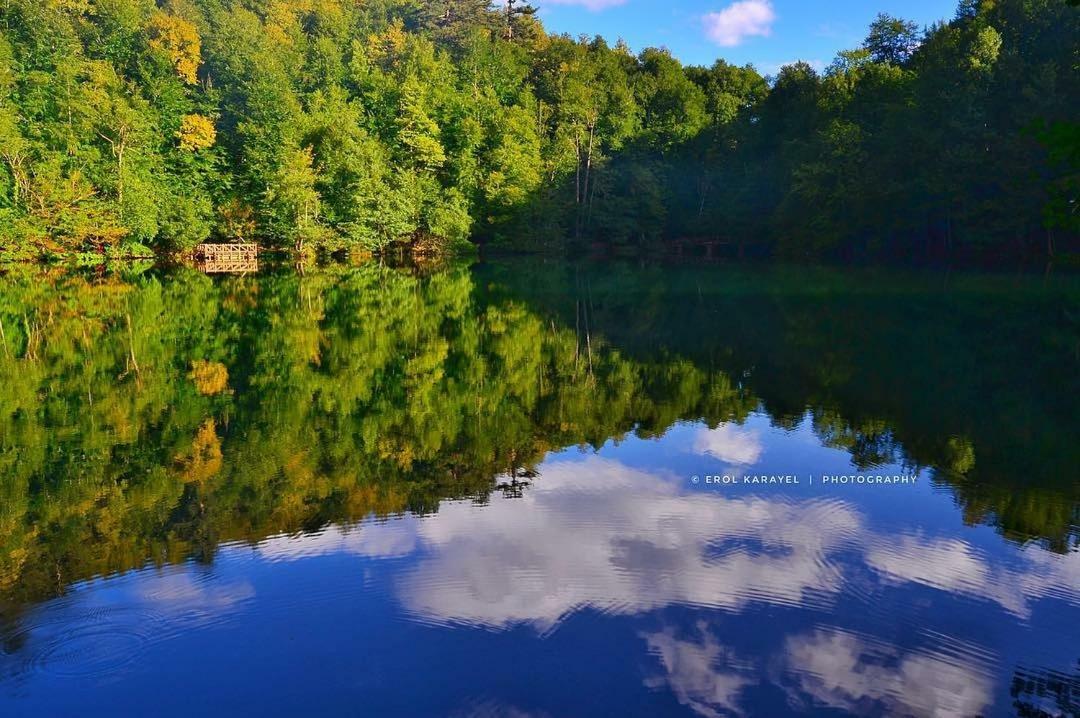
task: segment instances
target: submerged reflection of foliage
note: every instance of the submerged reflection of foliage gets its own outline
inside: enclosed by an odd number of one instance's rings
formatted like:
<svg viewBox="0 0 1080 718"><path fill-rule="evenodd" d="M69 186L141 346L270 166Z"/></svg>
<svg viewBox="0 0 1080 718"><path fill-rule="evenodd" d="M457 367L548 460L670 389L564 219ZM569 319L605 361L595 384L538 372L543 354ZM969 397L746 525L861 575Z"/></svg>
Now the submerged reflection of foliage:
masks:
<svg viewBox="0 0 1080 718"><path fill-rule="evenodd" d="M371 515L435 511L444 497L487 498L499 473L530 470L549 449L577 444L597 445L634 429L644 435L661 431L683 416L706 417L712 422L745 419L757 401L725 378L680 361L630 362L600 340L544 320L513 300L477 302L469 271L455 268L424 278L369 265L359 269L215 280L192 273L129 282L74 277L10 279L0 300L4 337L0 357L4 411L0 413L0 588L12 600L46 596L81 578L194 556L207 561L220 541L248 540Z"/></svg>
<svg viewBox="0 0 1080 718"><path fill-rule="evenodd" d="M579 303L587 302L592 330L608 339L630 358L655 356L657 345L700 366L713 367L749 385L776 426L791 429L808 420L822 444L849 452L854 465L863 470L894 463L929 468L932 481L952 491L968 523L994 525L1007 539L1037 542L1060 553L1080 547L1080 487L1073 468L1080 464L1076 399L1080 392L1080 285L1072 274L1036 277L918 272L890 269L865 270L745 265L703 268L691 265L648 267L606 262L534 267L531 259L487 265L485 282L513 287L512 295L533 305L550 307L566 323L572 323ZM527 283L512 281L521 274L537 278Z"/></svg>
<svg viewBox="0 0 1080 718"><path fill-rule="evenodd" d="M444 498L469 497L485 502L493 490L520 492L520 484L497 487L494 476L528 474L550 449L581 444L596 446L630 432L655 437L679 420L740 421L762 405L780 426L800 422L799 409L810 405L814 430L825 444L849 451L858 466L897 460L930 466L957 488L972 521L991 514L1025 536L1041 536L1063 551L1074 524L1057 491L1019 493L985 480L987 447L934 424L917 433L919 410L903 416L874 393L869 412L851 398L858 367L818 349L836 339L807 324L791 339L792 314L755 307L749 313L724 312L732 323L715 338L738 347L709 347L706 359L679 346L674 308L701 328L700 306L638 282L649 297L637 303L634 323L620 319L612 284L593 283L579 298L576 318L529 309L549 302L517 299L504 282L490 282L463 268L447 268L422 276L371 266L216 280L191 272L126 280L40 275L8 277L0 304L0 603L49 595L82 578L193 557L208 561L222 541L245 541L375 515L436 511ZM822 361L782 373L757 346L779 346L778 337ZM617 329L620 324L655 332L649 352ZM753 392L742 378L747 357L754 366ZM752 320L758 333L752 336L739 322Z"/></svg>
<svg viewBox="0 0 1080 718"><path fill-rule="evenodd" d="M1014 672L1010 688L1015 714L1021 718L1050 718L1054 716L1071 716L1080 715L1080 660L1075 669L1069 674L1044 669L1032 670L1021 667Z"/></svg>

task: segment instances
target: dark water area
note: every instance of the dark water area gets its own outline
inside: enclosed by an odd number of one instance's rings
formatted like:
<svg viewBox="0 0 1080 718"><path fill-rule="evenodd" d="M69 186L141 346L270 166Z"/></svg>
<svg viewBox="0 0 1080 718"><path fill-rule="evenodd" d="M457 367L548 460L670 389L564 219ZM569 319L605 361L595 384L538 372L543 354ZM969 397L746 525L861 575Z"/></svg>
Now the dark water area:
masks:
<svg viewBox="0 0 1080 718"><path fill-rule="evenodd" d="M252 715L489 716L1075 716L1080 708L1080 278L1067 274L633 264L508 259L422 271L367 265L210 277L188 269L82 276L24 269L0 279L0 716Z"/></svg>

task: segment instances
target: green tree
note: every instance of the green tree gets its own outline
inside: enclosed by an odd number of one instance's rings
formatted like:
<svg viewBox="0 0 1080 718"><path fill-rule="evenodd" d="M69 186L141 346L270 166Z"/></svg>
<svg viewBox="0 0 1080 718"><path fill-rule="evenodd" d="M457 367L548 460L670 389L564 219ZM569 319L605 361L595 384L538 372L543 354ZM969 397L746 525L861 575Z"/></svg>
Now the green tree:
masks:
<svg viewBox="0 0 1080 718"><path fill-rule="evenodd" d="M899 65L908 61L919 44L917 24L881 12L872 23L863 46L868 50L872 59L876 62L890 63Z"/></svg>

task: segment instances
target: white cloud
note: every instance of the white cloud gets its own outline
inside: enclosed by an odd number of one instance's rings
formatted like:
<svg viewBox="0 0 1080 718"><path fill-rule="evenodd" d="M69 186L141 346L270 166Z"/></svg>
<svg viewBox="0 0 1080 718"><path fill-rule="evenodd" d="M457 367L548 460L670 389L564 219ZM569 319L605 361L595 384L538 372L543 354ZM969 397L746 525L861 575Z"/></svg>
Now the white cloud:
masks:
<svg viewBox="0 0 1080 718"><path fill-rule="evenodd" d="M545 0L544 5L566 5L581 6L591 11L598 11L625 4L628 0Z"/></svg>
<svg viewBox="0 0 1080 718"><path fill-rule="evenodd" d="M738 614L750 603L825 608L870 570L880 578L868 590L890 591L898 584L925 584L961 597L989 599L1016 616L1029 616L1031 602L1047 596L1080 604L1080 552L1061 557L1036 547L1019 551L1006 566L992 563L971 545L961 540L875 532L854 504L824 497L794 503L782 497L688 492L669 476L635 469L612 459L590 456L582 459L560 458L543 464L538 480L518 499L494 499L483 507L467 501L443 502L437 514L423 520L391 522L378 527L389 535L360 539L365 531L353 532L351 551L369 556L398 555L415 545L419 559L399 576L396 592L408 613L425 622L500 628L529 623L542 633L554 630L566 616L587 607L608 614L632 615L675 604L716 607Z"/></svg>
<svg viewBox="0 0 1080 718"><path fill-rule="evenodd" d="M772 4L767 0L739 0L720 11L706 14L703 19L707 36L721 46L730 47L739 45L746 37L761 36L769 36L776 17Z"/></svg>
<svg viewBox="0 0 1080 718"><path fill-rule="evenodd" d="M723 631L701 619L692 630L669 627L643 635L650 653L658 657L660 672L644 679L648 688L669 688L680 702L704 718L742 717L747 689L766 681L787 691L791 714L825 706L851 714L886 714L955 718L982 714L993 701L994 656L981 652L978 647L946 636L946 649L931 646L903 649L884 639L825 626L788 637L778 653L741 656L717 638ZM957 661L957 650L965 659Z"/></svg>
<svg viewBox="0 0 1080 718"><path fill-rule="evenodd" d="M730 424L723 424L714 429L701 428L695 435L693 449L695 453L712 456L722 461L742 465L755 464L763 452L763 446L759 433L755 431L737 428Z"/></svg>
<svg viewBox="0 0 1080 718"><path fill-rule="evenodd" d="M794 688L792 678L800 691L812 696L817 703L852 713L876 712L867 709L872 706L883 708L887 714L939 716L949 718L982 714L992 701L992 685L988 667L973 660L961 663L952 655L927 651L904 652L888 643L830 628L787 639L789 687Z"/></svg>
<svg viewBox="0 0 1080 718"><path fill-rule="evenodd" d="M272 536L260 542L257 549L262 559L270 561L291 561L316 556L342 553L373 558L392 558L412 554L418 547L416 524L424 519L409 515L386 520L372 521L354 526L328 526L318 532L305 534Z"/></svg>
<svg viewBox="0 0 1080 718"><path fill-rule="evenodd" d="M744 715L739 706L741 694L745 689L758 683L759 667L741 659L730 649L719 642L703 621L696 626L700 640L683 637L683 633L668 627L656 632L643 634L650 652L659 658L663 673L646 678L645 685L650 688L669 688L681 704L689 707L697 714L711 718Z"/></svg>
<svg viewBox="0 0 1080 718"><path fill-rule="evenodd" d="M673 604L712 606L739 613L749 603L822 607L871 573L870 591L891 591L896 585L924 585L961 597L991 601L1018 618L1030 618L1033 602L1049 597L1080 605L1080 553L1059 556L1032 545L1014 552L1008 561L994 561L975 546L958 538L875 532L855 505L830 497L792 503L781 496L687 492L681 483L664 474L642 471L605 457L550 459L523 498L507 499L496 496L484 507L469 501L443 501L437 514L421 518L410 516L346 527L331 526L316 534L271 537L256 547L262 561L288 561L340 552L375 559L415 555L418 560L399 574L397 592L408 613L426 622L499 628L530 623L543 633L556 627L564 617L586 607L626 616ZM751 429L725 424L712 431L703 426L694 436L693 447L729 461L756 461L763 438ZM181 586L158 582L158 597L187 597ZM242 604L247 594L232 591Z"/></svg>
<svg viewBox="0 0 1080 718"><path fill-rule="evenodd" d="M554 629L565 616L587 607L609 614L630 615L673 604L715 606L737 612L750 602L784 605L826 605L844 583L831 554L863 532L859 519L845 504L822 500L794 505L757 496L733 498L701 493L683 494L676 482L598 456L579 461L559 460L545 464L540 477L522 499L496 500L481 508L466 502L443 503L434 519L417 523L424 556L401 577L397 592L407 611L425 622L502 628L517 624L531 624L542 634Z"/></svg>
<svg viewBox="0 0 1080 718"><path fill-rule="evenodd" d="M916 534L899 537L891 541L877 541L867 547L865 557L867 565L880 572L885 579L894 583L918 583L952 593L993 601L1012 614L1025 619L1030 618L1032 602L1043 598L1054 597L1074 603L1080 602L1080 552L1059 556L1032 545L1025 546L1012 556L1012 566L1001 562L991 563L972 546L960 539L936 539Z"/></svg>
<svg viewBox="0 0 1080 718"><path fill-rule="evenodd" d="M208 580L209 576L201 576L195 572L175 568L137 585L135 593L141 603L161 616L174 621L183 621L188 626L210 624L220 621L227 615L240 612L256 595L254 587L246 581L219 582Z"/></svg>

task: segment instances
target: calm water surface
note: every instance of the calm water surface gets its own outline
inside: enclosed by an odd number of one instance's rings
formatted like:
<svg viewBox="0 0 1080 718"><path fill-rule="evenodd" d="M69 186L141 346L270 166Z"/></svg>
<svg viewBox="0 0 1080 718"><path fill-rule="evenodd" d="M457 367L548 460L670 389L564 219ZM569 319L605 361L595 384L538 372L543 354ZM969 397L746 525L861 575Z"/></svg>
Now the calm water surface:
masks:
<svg viewBox="0 0 1080 718"><path fill-rule="evenodd" d="M665 267L520 261L412 272L369 266L211 278L187 270L76 276L21 269L0 280L0 715L729 716L829 715L1076 716L1080 703L1080 286L1072 277L734 267Z"/></svg>

